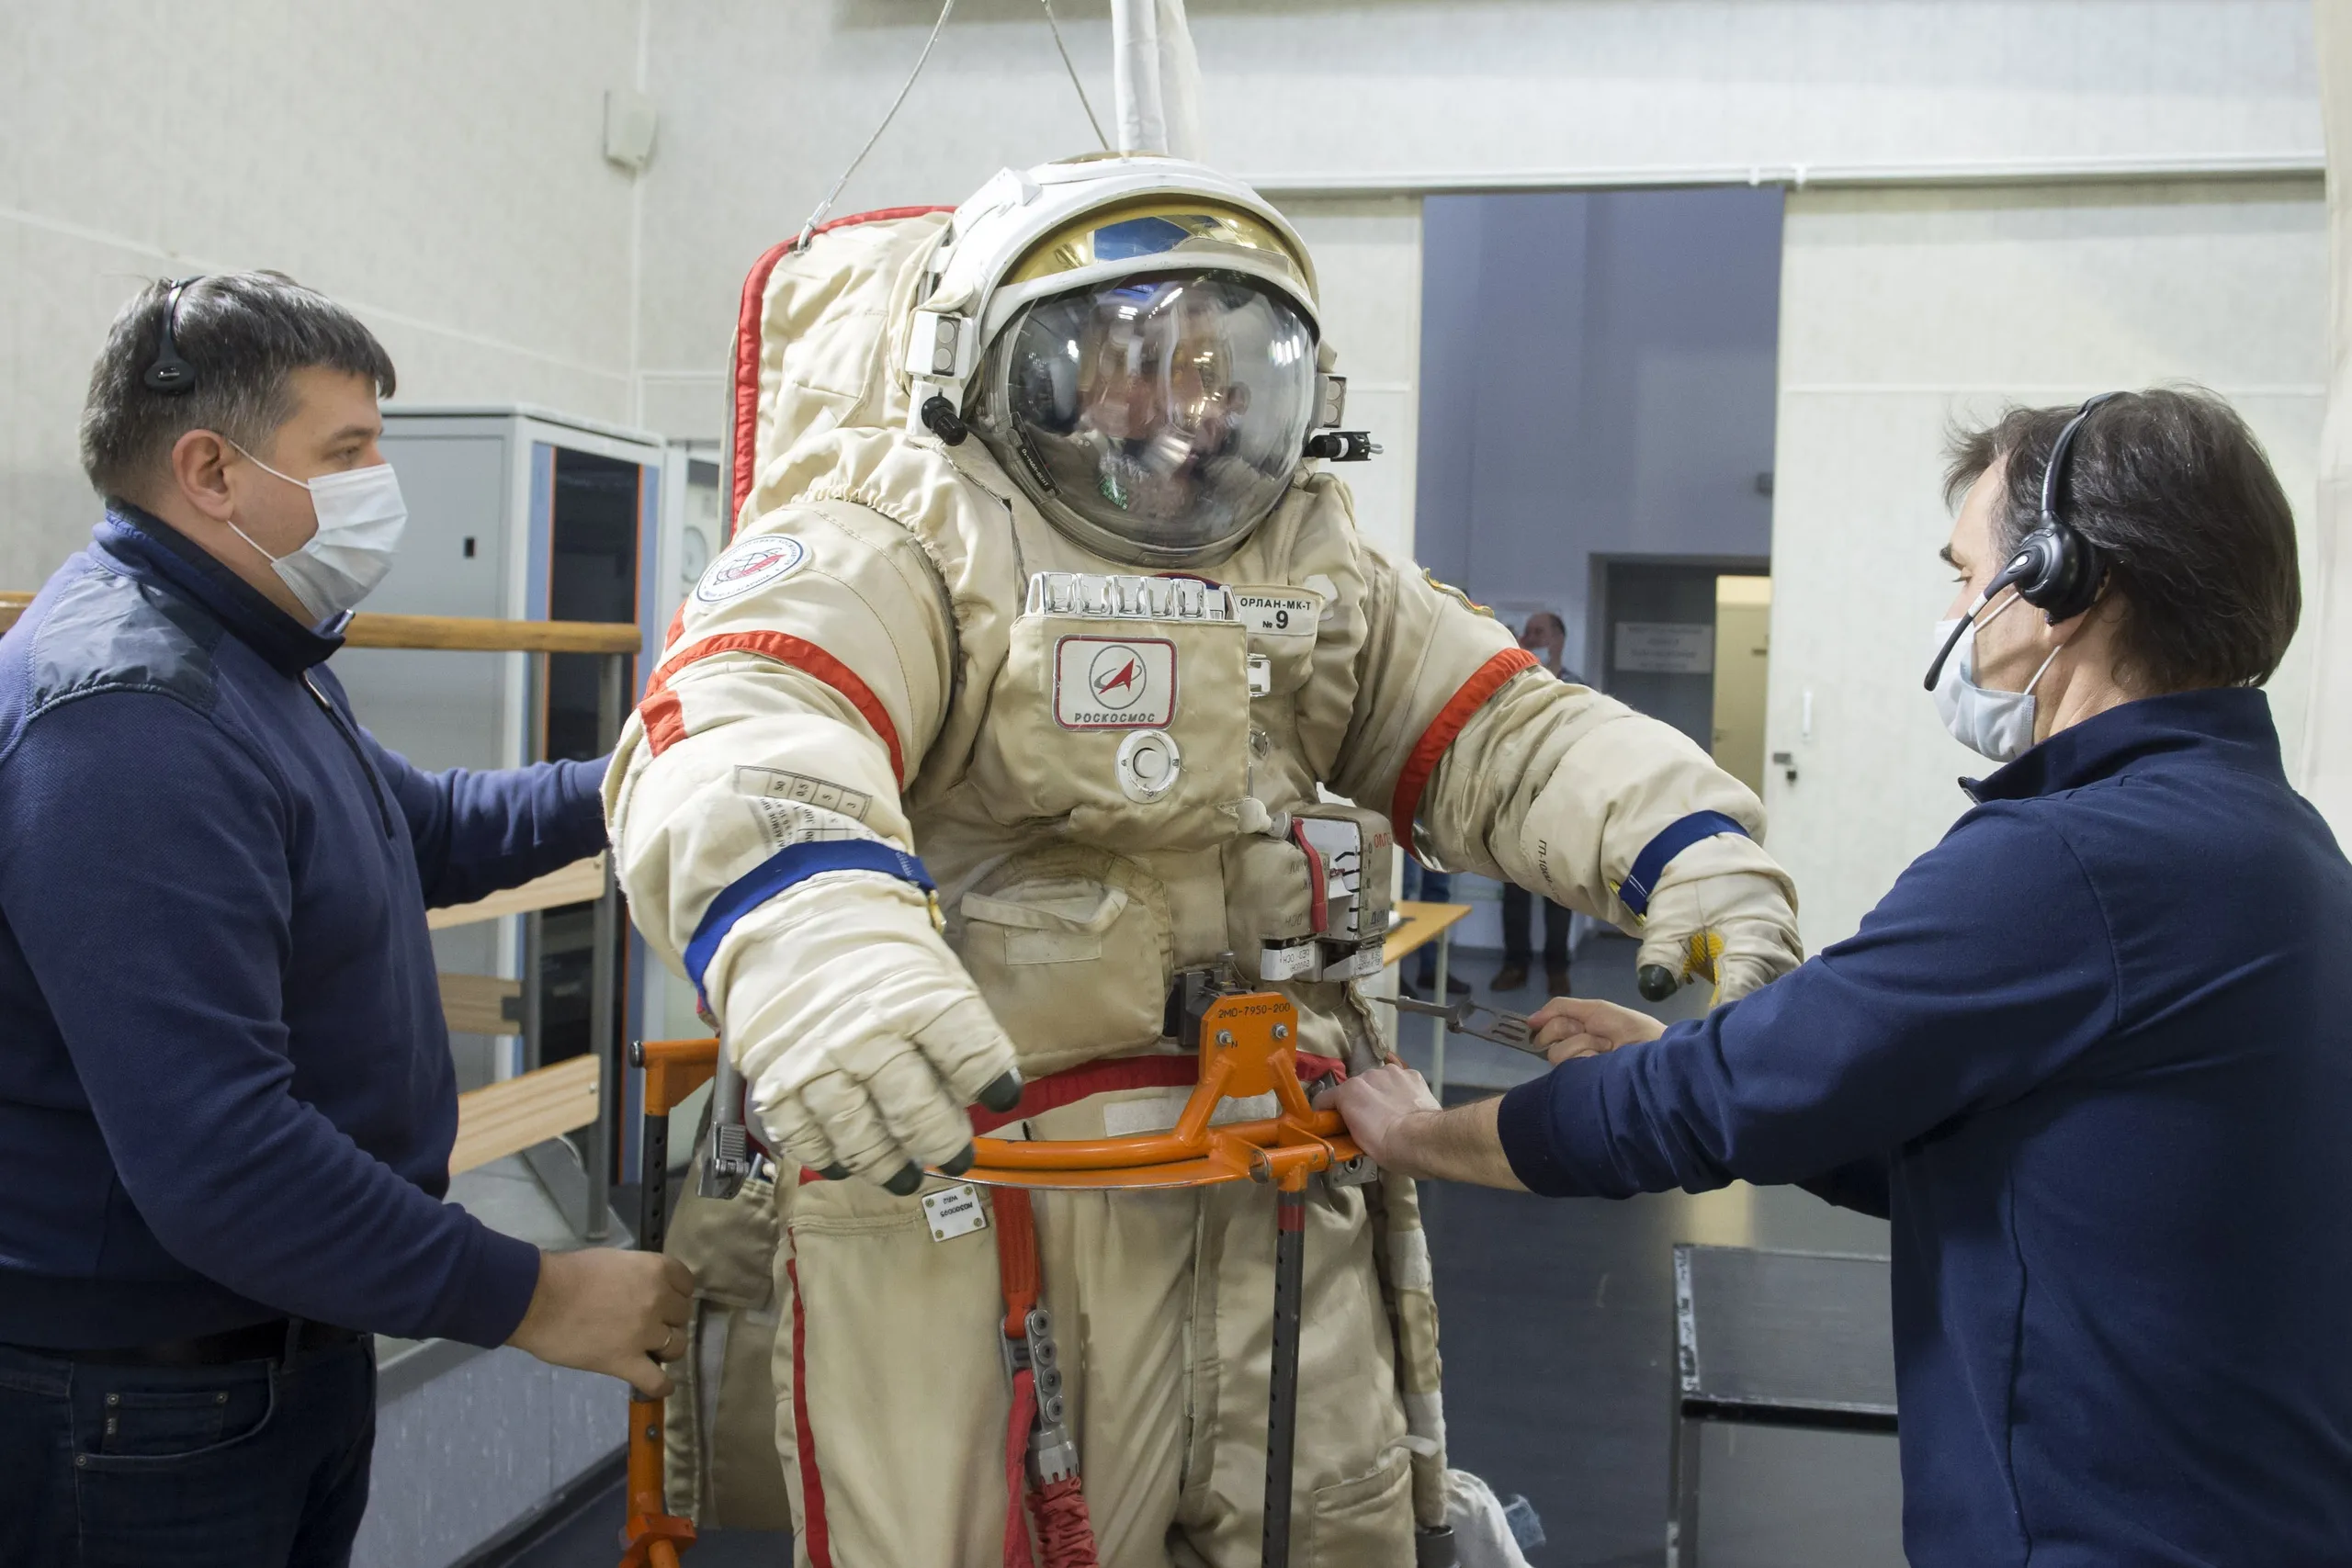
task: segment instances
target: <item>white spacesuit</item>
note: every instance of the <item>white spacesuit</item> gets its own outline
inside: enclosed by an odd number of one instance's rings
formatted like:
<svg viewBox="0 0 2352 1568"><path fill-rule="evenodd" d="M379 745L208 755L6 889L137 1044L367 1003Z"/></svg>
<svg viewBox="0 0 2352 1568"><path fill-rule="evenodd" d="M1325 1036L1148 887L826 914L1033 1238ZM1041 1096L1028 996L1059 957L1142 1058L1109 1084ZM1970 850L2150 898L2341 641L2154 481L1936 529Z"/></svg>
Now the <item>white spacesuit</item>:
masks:
<svg viewBox="0 0 2352 1568"><path fill-rule="evenodd" d="M1357 534L1346 489L1306 454L1350 447L1309 257L1285 221L1245 186L1183 161L1129 156L1004 172L959 209L851 220L771 256L747 288L739 358L737 536L689 596L606 782L610 823L634 917L655 950L699 986L785 1169L806 1168L783 1225L778 1427L804 1562L979 1566L1019 1556L1021 1461L1001 1350L1018 1216L952 1179L969 1162L975 1104L1000 1137L1100 1137L1170 1126L1192 1075L1182 999L1219 966L1295 1000L1303 1052L1362 1068L1382 1047L1351 981L1378 972L1391 839L1426 861L1505 878L1644 932L1642 960L1744 992L1799 960L1788 880L1755 843L1759 804L1677 732L1543 672L1484 610ZM1258 1559L1273 1246L1272 1191L1248 1183L1181 1191L1036 1194L1034 1246L1065 1379L1067 1416L1103 1564L1238 1564ZM1295 1515L1300 1562L1410 1565L1416 1520L1442 1517L1434 1314L1410 1183L1317 1184L1309 1208Z"/></svg>

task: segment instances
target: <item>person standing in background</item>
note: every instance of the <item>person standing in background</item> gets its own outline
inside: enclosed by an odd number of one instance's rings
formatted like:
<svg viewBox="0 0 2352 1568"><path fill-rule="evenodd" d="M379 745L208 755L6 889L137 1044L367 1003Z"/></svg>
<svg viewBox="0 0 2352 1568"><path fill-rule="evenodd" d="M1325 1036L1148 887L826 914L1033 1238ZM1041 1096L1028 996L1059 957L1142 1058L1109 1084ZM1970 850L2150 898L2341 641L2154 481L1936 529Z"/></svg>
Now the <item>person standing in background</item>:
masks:
<svg viewBox="0 0 2352 1568"><path fill-rule="evenodd" d="M1494 991L1517 991L1526 985L1533 954L1531 942L1534 897L1520 886L1505 884L1502 894L1502 925L1505 948L1504 961L1491 983ZM1561 616L1546 610L1530 614L1519 637L1520 646L1535 655L1545 670L1572 684L1582 684L1581 676L1565 667L1566 628ZM1567 995L1570 988L1570 910L1544 897L1543 954L1548 995Z"/></svg>

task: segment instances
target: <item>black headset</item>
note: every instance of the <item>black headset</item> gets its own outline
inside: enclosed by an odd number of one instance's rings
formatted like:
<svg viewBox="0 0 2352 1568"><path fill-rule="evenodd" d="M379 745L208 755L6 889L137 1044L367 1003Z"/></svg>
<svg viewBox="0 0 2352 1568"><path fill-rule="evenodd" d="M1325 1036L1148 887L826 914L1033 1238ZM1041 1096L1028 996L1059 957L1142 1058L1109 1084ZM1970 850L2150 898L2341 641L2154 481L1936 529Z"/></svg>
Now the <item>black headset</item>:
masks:
<svg viewBox="0 0 2352 1568"><path fill-rule="evenodd" d="M155 356L144 372L141 380L146 388L164 396L177 397L193 390L197 384L197 370L178 351L175 340L176 316L183 292L202 279L200 275L174 280L168 296Z"/></svg>
<svg viewBox="0 0 2352 1568"><path fill-rule="evenodd" d="M1950 634L1928 672L1924 688L1931 692L1962 634L2001 590L2014 586L2022 600L2042 610L2052 625L2085 612L2096 602L2109 566L2103 550L2057 514L2060 483L2079 429L2098 407L2126 394L2108 391L2086 400L2059 433L2042 479L2039 520L2007 564Z"/></svg>

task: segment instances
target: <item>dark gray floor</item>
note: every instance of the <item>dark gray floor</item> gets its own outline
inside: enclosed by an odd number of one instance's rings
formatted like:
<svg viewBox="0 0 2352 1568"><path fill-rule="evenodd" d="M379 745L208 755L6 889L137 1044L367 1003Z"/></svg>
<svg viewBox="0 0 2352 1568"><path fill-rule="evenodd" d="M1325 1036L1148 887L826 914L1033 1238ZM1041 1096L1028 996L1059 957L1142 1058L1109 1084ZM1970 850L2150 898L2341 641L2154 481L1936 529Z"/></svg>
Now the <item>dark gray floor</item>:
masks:
<svg viewBox="0 0 2352 1568"><path fill-rule="evenodd" d="M1885 1224L1833 1208L1795 1189L1734 1188L1699 1196L1673 1192L1622 1201L1548 1201L1522 1194L1433 1183L1424 1198L1442 1325L1451 1461L1483 1475L1501 1495L1526 1495L1544 1520L1547 1542L1528 1554L1535 1568L1629 1568L1663 1562L1673 1306L1671 1246L1679 1241L1883 1255ZM1871 1568L1900 1563L1900 1485L1891 1438L1711 1427L1702 1457L1703 1568ZM1576 994L1609 998L1674 1020L1704 1012L1705 988L1686 989L1661 1006L1642 1002L1633 986L1633 942L1605 935L1580 948L1571 978ZM1456 1035L1447 1045L1448 1101L1469 1100L1543 1072L1540 1061ZM1529 1011L1542 1001L1541 976L1516 994L1489 991L1499 954L1458 951L1452 967L1485 1003ZM1400 1032L1404 1055L1426 1073L1430 1055L1426 1025L1415 1019Z"/></svg>
<svg viewBox="0 0 2352 1568"><path fill-rule="evenodd" d="M567 1523L522 1553L506 1559L499 1568L613 1568L619 1559L624 1508L621 1486L617 1483ZM682 1560L692 1568L786 1568L793 1559L789 1534L715 1531L705 1534Z"/></svg>
<svg viewBox="0 0 2352 1568"><path fill-rule="evenodd" d="M1663 1562L1672 1311L1671 1245L1680 1241L1883 1254L1884 1224L1830 1208L1798 1190L1736 1188L1704 1195L1666 1194L1622 1202L1565 1201L1438 1184L1425 1197L1443 1326L1451 1461L1533 1502L1549 1539L1528 1554L1535 1568L1653 1568ZM1890 1438L1713 1427L1704 1451L1705 1568L1878 1568L1899 1563L1900 1487ZM525 1568L607 1568L615 1561L621 1510L617 1490L517 1562ZM1507 1085L1542 1069L1531 1058L1456 1037L1447 1052L1453 1100ZM1576 991L1634 1004L1631 942L1605 937L1587 943L1574 969ZM717 1535L688 1555L692 1568L788 1562L784 1538ZM1457 973L1483 987L1499 964L1496 953L1457 953ZM1403 1031L1408 1058L1427 1068L1427 1034L1417 1020ZM1678 1018L1703 1009L1705 995L1686 993L1656 1011ZM1536 987L1487 999L1525 1011L1542 999Z"/></svg>

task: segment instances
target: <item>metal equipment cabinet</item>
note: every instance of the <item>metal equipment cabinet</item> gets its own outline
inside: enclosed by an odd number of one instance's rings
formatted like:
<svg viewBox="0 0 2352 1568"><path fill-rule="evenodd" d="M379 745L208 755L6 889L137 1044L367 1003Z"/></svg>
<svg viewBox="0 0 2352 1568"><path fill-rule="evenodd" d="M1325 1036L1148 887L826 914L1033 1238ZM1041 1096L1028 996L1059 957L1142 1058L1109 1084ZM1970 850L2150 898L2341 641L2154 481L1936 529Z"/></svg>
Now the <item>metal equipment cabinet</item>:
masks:
<svg viewBox="0 0 2352 1568"><path fill-rule="evenodd" d="M631 701L659 649L663 624L662 497L671 455L657 436L521 406L394 408L386 409L383 447L400 475L411 518L394 570L368 600L369 612L515 621L549 619L636 624L641 646L624 700ZM426 768L514 766L544 758L595 755L603 671L595 656L350 648L334 661L362 722L388 747ZM584 1050L592 918L583 905L435 934L436 964L444 973L524 981L518 1034L457 1037L460 1087L472 1088ZM641 1000L642 959L628 964L631 1030Z"/></svg>

